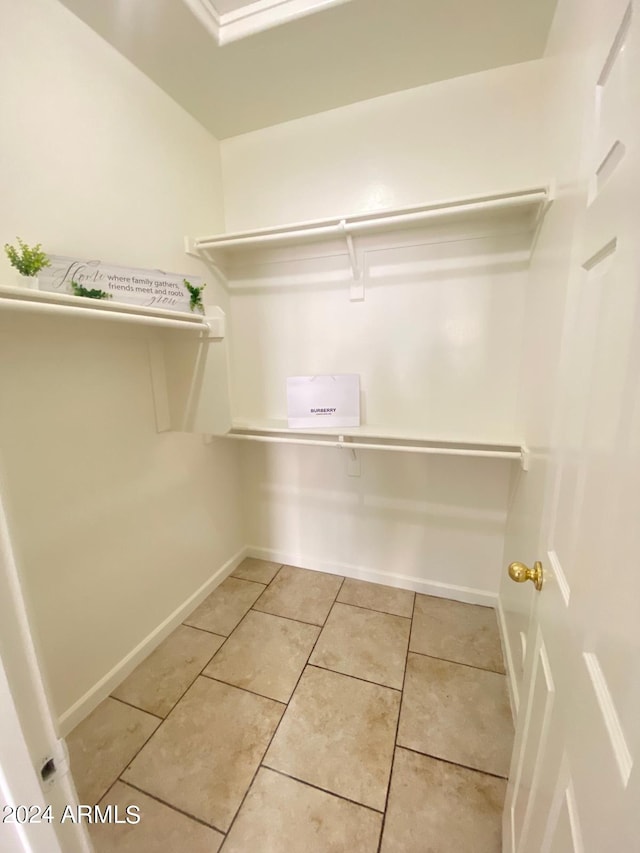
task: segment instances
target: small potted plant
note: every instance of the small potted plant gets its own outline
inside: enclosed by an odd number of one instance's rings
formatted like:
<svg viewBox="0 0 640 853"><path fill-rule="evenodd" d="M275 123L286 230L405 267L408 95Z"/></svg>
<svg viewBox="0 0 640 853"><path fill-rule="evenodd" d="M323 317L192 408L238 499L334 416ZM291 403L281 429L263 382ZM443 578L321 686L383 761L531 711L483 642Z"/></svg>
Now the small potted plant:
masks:
<svg viewBox="0 0 640 853"><path fill-rule="evenodd" d="M191 284L188 280L183 279L184 284L190 295L190 310L193 312L198 311L204 314L205 312L204 306L202 300L202 292L206 286L206 283L199 287Z"/></svg>
<svg viewBox="0 0 640 853"><path fill-rule="evenodd" d="M51 264L46 254L42 251L41 244L30 247L17 237L18 248L7 243L4 247L5 252L12 266L19 271L22 286L32 289L38 289L38 283L37 274L44 268Z"/></svg>

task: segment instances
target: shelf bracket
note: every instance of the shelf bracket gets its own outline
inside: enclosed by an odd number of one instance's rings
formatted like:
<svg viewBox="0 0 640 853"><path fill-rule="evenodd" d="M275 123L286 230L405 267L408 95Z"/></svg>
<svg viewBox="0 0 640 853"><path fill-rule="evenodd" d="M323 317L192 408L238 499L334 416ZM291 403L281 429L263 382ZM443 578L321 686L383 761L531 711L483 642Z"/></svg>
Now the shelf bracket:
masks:
<svg viewBox="0 0 640 853"><path fill-rule="evenodd" d="M189 236L184 236L184 250L186 255L197 259L202 262L220 279L220 283L227 287L227 276L225 271L211 255L206 249L199 249L197 239Z"/></svg>
<svg viewBox="0 0 640 853"><path fill-rule="evenodd" d="M226 332L226 317L225 313L220 306L214 305L205 305L205 315L208 327L208 331L207 338L212 339L224 339Z"/></svg>
<svg viewBox="0 0 640 853"><path fill-rule="evenodd" d="M360 477L361 473L361 465L360 458L356 450L352 449L350 452L349 458L347 464L347 475L351 477Z"/></svg>
<svg viewBox="0 0 640 853"><path fill-rule="evenodd" d="M353 237L347 229L346 220L342 219L340 222L340 227L345 238L352 272L352 283L350 289L350 301L359 301L364 299L364 285L361 272L359 268L357 255L355 249Z"/></svg>
<svg viewBox="0 0 640 853"><path fill-rule="evenodd" d="M551 181L547 188L547 194L545 199L540 203L534 223L533 232L529 249L529 258L532 258L546 215L556 197L556 186L555 181Z"/></svg>
<svg viewBox="0 0 640 853"><path fill-rule="evenodd" d="M184 236L184 250L186 254L196 258L201 259L201 257L196 246L196 242L194 238L189 236Z"/></svg>
<svg viewBox="0 0 640 853"><path fill-rule="evenodd" d="M349 447L349 442L345 441L345 437L339 434L337 447L342 449L343 448L349 450L349 454L347 462L347 475L351 477L360 477L361 473L361 469L360 458L355 448Z"/></svg>
<svg viewBox="0 0 640 853"><path fill-rule="evenodd" d="M529 471L530 461L530 452L529 448L524 444L521 448L520 465L522 470L526 472Z"/></svg>

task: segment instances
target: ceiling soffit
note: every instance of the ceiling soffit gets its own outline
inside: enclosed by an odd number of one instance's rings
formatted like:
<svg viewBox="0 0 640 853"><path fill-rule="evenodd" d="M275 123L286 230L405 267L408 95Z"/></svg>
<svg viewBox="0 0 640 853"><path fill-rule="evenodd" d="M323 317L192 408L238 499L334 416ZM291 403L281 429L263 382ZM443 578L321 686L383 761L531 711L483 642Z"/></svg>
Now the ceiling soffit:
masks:
<svg viewBox="0 0 640 853"><path fill-rule="evenodd" d="M213 36L220 46L319 11L350 1L351 0L256 0L256 2L246 2L242 0L182 0L195 16Z"/></svg>

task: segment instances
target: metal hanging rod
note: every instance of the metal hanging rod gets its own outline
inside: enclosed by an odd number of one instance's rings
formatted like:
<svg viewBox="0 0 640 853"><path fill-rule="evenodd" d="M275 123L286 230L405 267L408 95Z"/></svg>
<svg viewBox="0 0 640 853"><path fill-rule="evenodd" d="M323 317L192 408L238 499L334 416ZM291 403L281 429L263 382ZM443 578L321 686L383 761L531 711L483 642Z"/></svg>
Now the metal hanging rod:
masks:
<svg viewBox="0 0 640 853"><path fill-rule="evenodd" d="M273 232L249 234L240 236L218 237L207 239L196 239L195 244L196 249L221 248L226 248L251 244L256 246L261 245L286 241L303 240L316 237L338 235L342 233L342 228L340 222L325 225L302 227L294 227Z"/></svg>
<svg viewBox="0 0 640 853"><path fill-rule="evenodd" d="M295 438L246 433L242 434L230 432L224 437L235 439L270 443L279 443L312 446L331 447L350 450L377 450L426 454L509 459L522 460L522 453L521 449L509 450L485 450L466 447L438 447L419 445L400 445L389 443L370 443L350 441L346 442L333 439L324 440Z"/></svg>
<svg viewBox="0 0 640 853"><path fill-rule="evenodd" d="M513 207L541 205L550 198L548 188L538 187L532 189L509 193L467 198L397 210L391 210L326 220L318 220L277 227L197 239L189 242L196 251L242 247L256 247L287 242L296 242L334 235L339 236L411 224L449 215L505 209Z"/></svg>
<svg viewBox="0 0 640 853"><path fill-rule="evenodd" d="M42 302L32 302L9 298L0 298L0 309L12 310L18 312L74 318L89 319L139 325L145 325L157 328L176 329L210 333L210 326L208 322L198 319L193 321L183 320L176 320L139 314L102 310L95 306L79 307L54 304Z"/></svg>
<svg viewBox="0 0 640 853"><path fill-rule="evenodd" d="M489 198L478 201L458 202L436 206L413 212L383 215L378 218L373 217L365 219L346 222L346 229L352 233L362 232L376 228L416 223L453 214L507 209L512 207L529 206L535 203L542 202L546 199L546 192L540 191L521 196L517 195L504 198Z"/></svg>

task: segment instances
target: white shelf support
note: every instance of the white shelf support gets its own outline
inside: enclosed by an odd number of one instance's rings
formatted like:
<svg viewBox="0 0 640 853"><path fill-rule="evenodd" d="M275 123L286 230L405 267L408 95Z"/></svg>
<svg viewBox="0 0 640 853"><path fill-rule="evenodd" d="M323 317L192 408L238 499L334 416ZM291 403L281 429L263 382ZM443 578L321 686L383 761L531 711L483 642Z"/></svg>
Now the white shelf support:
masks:
<svg viewBox="0 0 640 853"><path fill-rule="evenodd" d="M223 339L226 334L226 316L224 311L218 306L205 305L205 310L206 324L208 327L208 338L219 339Z"/></svg>
<svg viewBox="0 0 640 853"><path fill-rule="evenodd" d="M546 215L556 198L556 183L554 179L548 185L546 197L539 207L534 221L534 225L529 252L531 258L537 244L538 240Z"/></svg>
<svg viewBox="0 0 640 853"><path fill-rule="evenodd" d="M189 236L184 236L184 250L187 255L200 259L202 259L198 251L196 244L196 240Z"/></svg>
<svg viewBox="0 0 640 853"><path fill-rule="evenodd" d="M30 318L30 325L36 332L56 327L56 320L72 319L79 321L78 327L84 329L86 320L135 326L139 329L162 332L175 330L185 334L146 335L150 380L154 406L156 432L161 433L176 429L198 432L202 422L212 433L214 425L223 433L229 429L230 418L218 414L228 403L226 352L226 318L223 309L216 305L206 305L204 315L111 301L103 303L62 293L16 288L1 288L0 293L0 312L22 314ZM206 398L213 388L221 388L219 396L192 429L189 421L182 422L176 412L182 412L186 405L179 387L197 388L199 396ZM198 398L199 411L205 409ZM70 334L70 329L65 327L63 334ZM204 382L206 394L200 391ZM202 378L206 369L206 384ZM220 395L225 403L220 405Z"/></svg>
<svg viewBox="0 0 640 853"><path fill-rule="evenodd" d="M361 473L361 467L360 458L356 450L351 446L349 442L345 442L345 437L341 434L338 438L339 444L337 446L349 450L349 455L347 461L347 475L351 477L360 477Z"/></svg>
<svg viewBox="0 0 640 853"><path fill-rule="evenodd" d="M335 242L340 237L344 238L353 276L352 299L363 299L363 272L360 268L353 238L360 235L389 233L409 228L426 227L433 221L448 220L457 217L480 217L484 214L517 210L524 219L526 227L532 232L539 228L550 202L551 191L548 186L535 186L508 192L500 192L488 195L466 197L426 204L329 219L313 220L267 228L195 238L185 237L185 252L204 258L222 271L238 257L245 259L248 254L275 250L279 248L287 249L289 259L292 247Z"/></svg>
<svg viewBox="0 0 640 853"><path fill-rule="evenodd" d="M354 242L352 234L348 231L346 220L342 219L339 224L346 242L347 248L352 274L352 283L350 289L350 301L360 301L364 299L364 286L362 278L362 272L359 267L357 255L355 249Z"/></svg>
<svg viewBox="0 0 640 853"><path fill-rule="evenodd" d="M520 456L520 464L521 468L524 472L528 472L530 467L530 452L529 448L524 444L521 449Z"/></svg>

